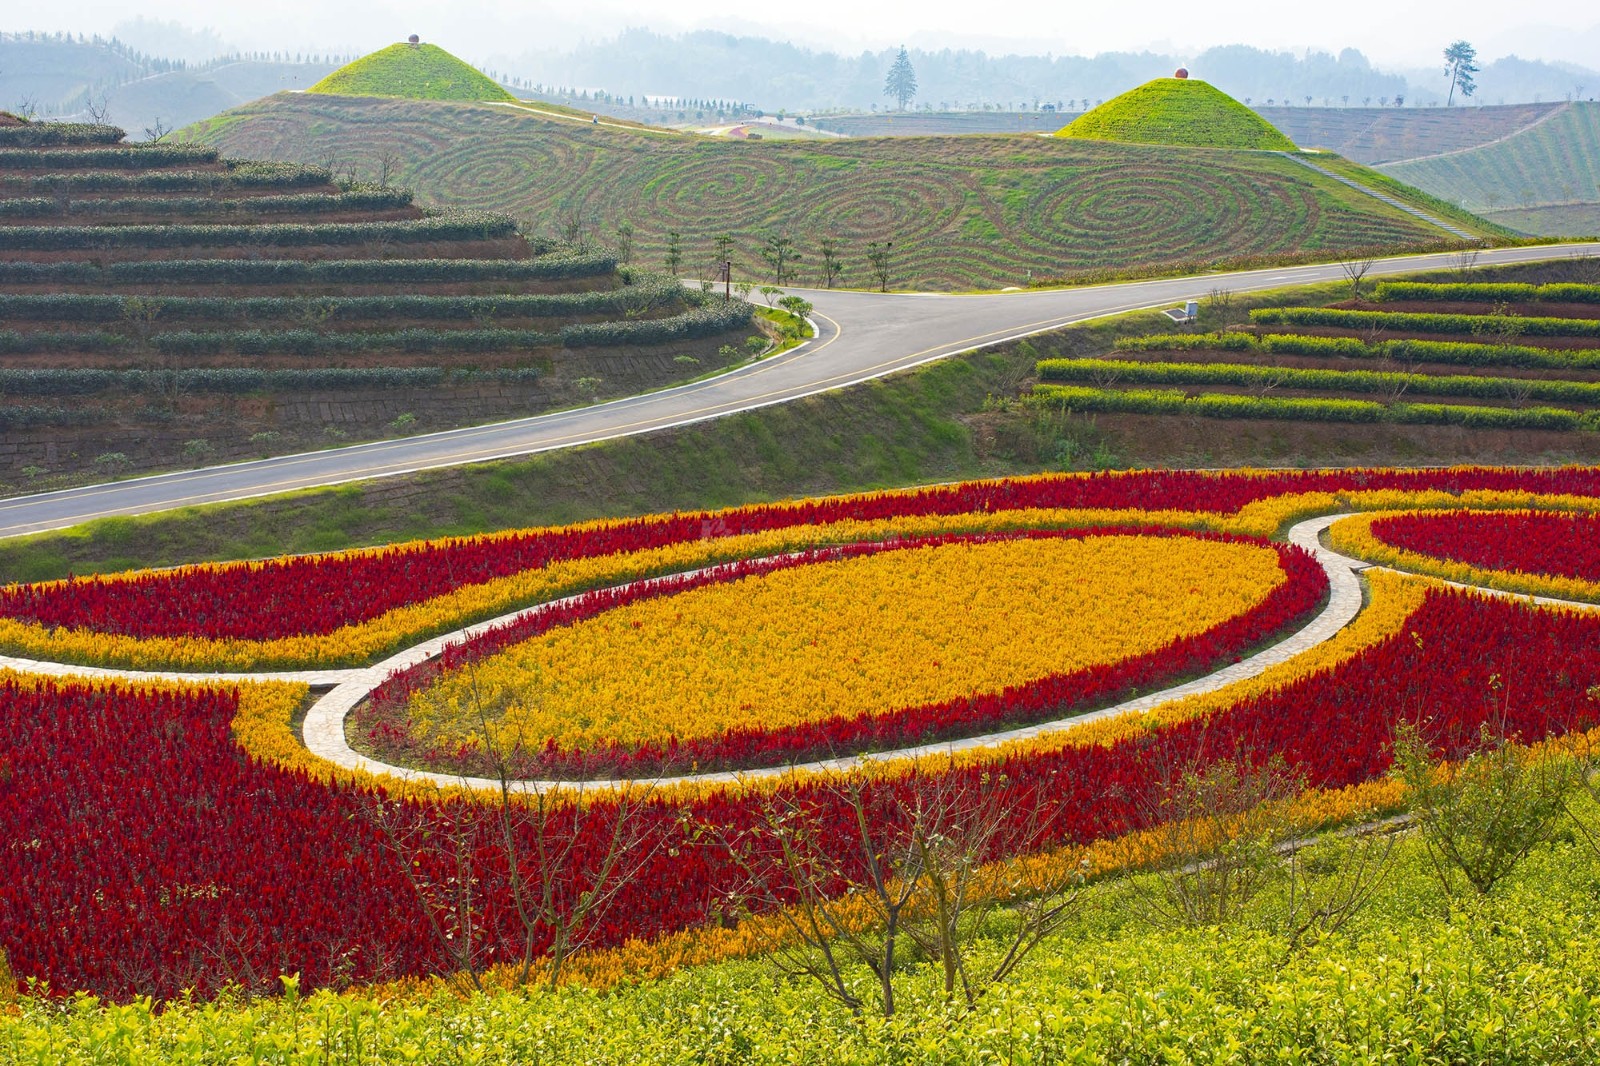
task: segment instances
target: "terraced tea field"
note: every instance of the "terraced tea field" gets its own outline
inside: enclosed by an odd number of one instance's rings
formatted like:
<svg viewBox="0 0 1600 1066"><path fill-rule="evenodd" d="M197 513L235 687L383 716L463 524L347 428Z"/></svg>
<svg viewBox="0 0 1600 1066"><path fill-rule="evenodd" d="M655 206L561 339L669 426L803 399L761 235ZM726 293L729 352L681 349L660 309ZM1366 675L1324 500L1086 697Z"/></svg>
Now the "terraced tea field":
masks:
<svg viewBox="0 0 1600 1066"><path fill-rule="evenodd" d="M1515 134L1565 107L1559 103L1450 107L1446 108L1414 108L1354 106L1290 107L1262 107L1259 113L1299 145L1331 150L1361 164L1372 165L1409 160L1471 149Z"/></svg>
<svg viewBox="0 0 1600 1066"><path fill-rule="evenodd" d="M585 234L602 244L614 242L616 226L631 224L636 256L652 266L665 263L669 233L679 233L685 273L711 269L718 234L734 237L733 256L741 276L768 277L760 252L767 233L786 230L804 258L797 264L800 283L818 283L824 237L840 242L845 286L877 287L865 259L871 242L892 242L888 282L895 288L997 287L1131 270L1173 270L1268 258L1335 257L1359 249L1434 246L1449 235L1274 154L1119 145L1028 136L857 140L821 143L739 143L664 133L633 132L553 121L508 107L279 95L188 130L188 136L232 153L303 162L329 159L371 175L385 154L402 159L398 175L426 202L511 213L542 232Z"/></svg>
<svg viewBox="0 0 1600 1066"><path fill-rule="evenodd" d="M483 421L639 391L748 358L749 308L684 291L672 278L620 270L614 256L523 239L511 218L474 211L425 212L400 188L335 181L325 168L225 160L212 148L194 145L127 146L110 127L24 126L0 130L0 484L36 490L80 477L102 479L139 468L200 465Z"/></svg>
<svg viewBox="0 0 1600 1066"><path fill-rule="evenodd" d="M1068 411L1318 423L1429 425L1488 430L1537 430L1592 435L1600 430L1600 284L1570 283L1394 281L1375 284L1371 300L1351 300L1333 307L1269 307L1250 310L1247 323L1211 332L1184 332L1125 338L1106 356L1039 360L1031 402Z"/></svg>
<svg viewBox="0 0 1600 1066"><path fill-rule="evenodd" d="M1395 179L1424 188L1471 211L1499 211L1600 200L1600 178L1595 169L1600 154L1600 104L1584 102L1565 105L1553 116L1499 142L1429 158L1386 164L1381 169Z"/></svg>

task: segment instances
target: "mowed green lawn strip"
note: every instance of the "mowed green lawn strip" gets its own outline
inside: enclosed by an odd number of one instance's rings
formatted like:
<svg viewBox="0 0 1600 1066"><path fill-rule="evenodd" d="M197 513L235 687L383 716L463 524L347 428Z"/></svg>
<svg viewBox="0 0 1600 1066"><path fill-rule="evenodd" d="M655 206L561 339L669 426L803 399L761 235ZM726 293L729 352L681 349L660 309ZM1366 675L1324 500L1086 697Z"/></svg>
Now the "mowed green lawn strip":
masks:
<svg viewBox="0 0 1600 1066"><path fill-rule="evenodd" d="M745 142L703 137L667 137L552 119L502 106L279 94L191 128L183 135L222 146L228 154L349 165L371 178L398 143L406 146L392 179L416 190L419 202L495 209L525 220L536 231L615 245L618 226L631 226L634 263L656 268L665 265L670 233L678 233L682 274L713 276L719 235L731 235L736 276L769 282L773 273L760 254L767 234L786 231L801 256L787 284L820 284L822 239L837 240L845 287L877 288L867 256L870 244L891 242L889 284L898 289L993 289L1038 281L1191 270L1444 245L1449 235L1370 196L1272 153L1121 144L1030 135L848 139L834 142Z"/></svg>

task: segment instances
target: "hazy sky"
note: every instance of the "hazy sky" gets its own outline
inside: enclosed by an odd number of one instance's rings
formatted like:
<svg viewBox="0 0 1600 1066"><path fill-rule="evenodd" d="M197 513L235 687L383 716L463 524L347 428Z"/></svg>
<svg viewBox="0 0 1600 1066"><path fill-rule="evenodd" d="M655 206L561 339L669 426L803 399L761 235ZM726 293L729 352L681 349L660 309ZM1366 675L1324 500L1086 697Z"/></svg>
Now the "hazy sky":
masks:
<svg viewBox="0 0 1600 1066"><path fill-rule="evenodd" d="M706 27L756 34L847 52L899 45L978 48L995 52L1078 54L1150 48L1182 55L1214 44L1242 43L1271 48L1336 50L1355 46L1383 67L1432 66L1447 43L1462 37L1475 44L1484 60L1510 54L1600 67L1600 16L1591 0L1550 0L1533 11L1501 0L1431 0L1350 0L1329 4L1255 0L1144 0L1138 3L1052 2L973 3L968 0L809 0L795 5L733 6L737 14L714 13L710 5L646 4L633 0L426 0L274 0L268 3L217 3L213 0L154 0L142 7L119 0L56 0L46 5L8 3L0 28L103 32L136 15L210 29L241 49L368 51L414 33L477 61L603 40L630 26L669 32Z"/></svg>

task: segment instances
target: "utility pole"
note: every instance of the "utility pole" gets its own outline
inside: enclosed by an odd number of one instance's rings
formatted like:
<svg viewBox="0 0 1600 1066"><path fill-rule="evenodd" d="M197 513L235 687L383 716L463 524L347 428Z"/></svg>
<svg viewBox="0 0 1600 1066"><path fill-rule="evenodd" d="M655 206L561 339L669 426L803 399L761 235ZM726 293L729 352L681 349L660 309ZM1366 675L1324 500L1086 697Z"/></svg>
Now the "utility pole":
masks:
<svg viewBox="0 0 1600 1066"><path fill-rule="evenodd" d="M720 265L721 280L723 280L725 285L725 303L731 303L731 260L724 260Z"/></svg>

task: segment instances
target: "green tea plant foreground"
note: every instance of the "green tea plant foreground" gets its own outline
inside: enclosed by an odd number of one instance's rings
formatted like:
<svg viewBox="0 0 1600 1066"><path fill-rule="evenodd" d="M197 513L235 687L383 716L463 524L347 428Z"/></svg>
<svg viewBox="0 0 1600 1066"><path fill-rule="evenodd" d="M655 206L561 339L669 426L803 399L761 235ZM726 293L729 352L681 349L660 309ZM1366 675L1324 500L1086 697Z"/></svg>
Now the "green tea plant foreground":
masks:
<svg viewBox="0 0 1600 1066"><path fill-rule="evenodd" d="M292 974L300 991L427 977L565 951L564 981L598 987L665 974L682 965L756 955L771 944L759 910L738 921L725 908L756 867L783 859L764 831L775 805L802 812L849 882L862 824L890 834L929 786L982 785L1006 813L981 858L1051 872L1159 865L1164 772L1227 760L1284 766L1303 787L1294 802L1311 824L1343 822L1402 804L1390 742L1403 721L1442 759L1461 759L1481 744L1485 722L1525 744L1596 729L1600 715L1600 565L1594 550L1600 469L1061 474L624 520L279 560L72 579L0 590L0 651L35 660L202 672L255 671L244 681L0 673L0 945L16 978L56 997L83 990L113 1000L277 989ZM1083 722L1080 715L1217 671L1304 630L1337 598L1328 551L1279 541L1287 527L1317 515L1345 515L1330 533L1338 549L1385 565L1367 572L1367 603L1349 625L1266 670L1137 712ZM360 769L314 756L297 729L309 688L270 669L365 667L460 627L488 622L375 674L373 699L355 710L350 736L372 759ZM1426 571L1456 580L1577 601L1563 608L1447 586ZM523 775L545 778L542 790L511 787Z"/></svg>

